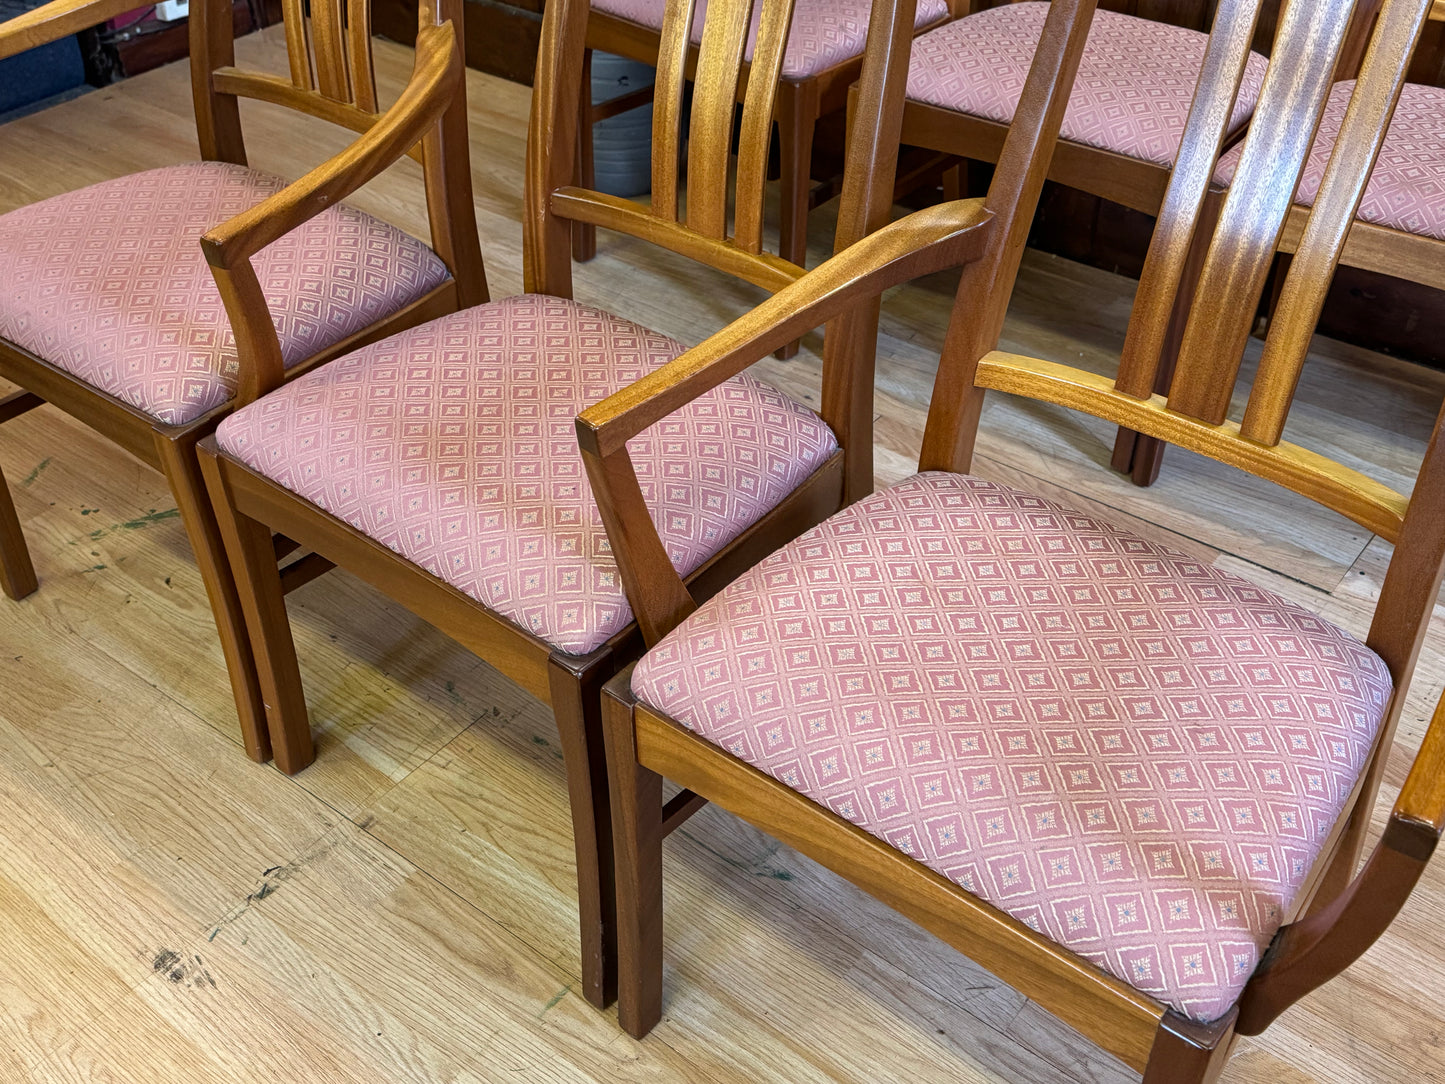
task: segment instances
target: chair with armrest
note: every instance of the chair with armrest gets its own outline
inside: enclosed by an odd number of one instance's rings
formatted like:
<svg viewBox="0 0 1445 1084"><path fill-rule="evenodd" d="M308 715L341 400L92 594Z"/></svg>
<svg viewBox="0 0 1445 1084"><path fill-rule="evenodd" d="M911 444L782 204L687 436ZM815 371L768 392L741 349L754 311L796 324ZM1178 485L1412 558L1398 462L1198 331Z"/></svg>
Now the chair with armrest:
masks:
<svg viewBox="0 0 1445 1084"><path fill-rule="evenodd" d="M364 343L486 297L470 190L459 0L422 2L414 74L396 102L384 111L377 107L366 0L283 4L291 71L284 77L236 68L230 5L202 0L190 12L190 67L202 162L150 170L42 201L0 216L0 376L23 389L0 401L0 422L48 402L84 422L166 475L205 583L221 639L248 754L264 762L272 752L243 616L193 450L227 413L310 367ZM238 109L239 98L252 98L302 111L362 134L353 144L294 183L248 168ZM423 164L432 246L339 201L408 153ZM0 25L0 58L94 24L126 10L126 3L56 1ZM0 478L0 586L14 600L36 589L36 577L8 491ZM292 584L320 567L313 561L287 570Z"/></svg>
<svg viewBox="0 0 1445 1084"><path fill-rule="evenodd" d="M1216 1079L1236 1035L1257 1033L1292 1002L1349 965L1385 928L1409 892L1442 829L1444 713L1438 713L1379 848L1356 876L1370 811L1445 566L1445 425L1438 421L1410 498L1281 436L1314 321L1388 123L1430 0L1387 0L1290 274L1242 420L1226 417L1251 323L1329 85L1351 0L1288 6L1236 175L1207 248L1168 396L1151 391L1197 222L1247 56L1249 17L1214 38L1175 169L1152 240L1116 378L995 349L1044 166L1024 149L1056 132L1061 103L1024 99L987 201L945 204L880 229L673 364L694 394L807 325L942 265L964 265L914 476L863 499L787 545L700 607L634 553L635 519L608 523L619 565L640 606L659 600L639 621L654 645L632 672L609 683L603 698L615 819L621 959L619 1019L636 1036L657 1023L662 1005L662 837L692 810L711 800L830 868L945 940L1155 1083ZM1054 502L967 475L983 398L990 389L1072 408L1181 444L1305 495L1396 544L1366 641L1246 581ZM641 387L584 411L577 431L603 510L625 509L633 483L619 448L657 409ZM649 379L666 408L677 404L666 368ZM662 777L687 788L663 808Z"/></svg>
<svg viewBox="0 0 1445 1084"><path fill-rule="evenodd" d="M570 228L577 220L623 231L775 291L802 276L803 268L760 251L760 222L770 123L787 30L786 0L766 1L738 137L735 225L729 234L726 216L735 101L746 22L729 19L725 3L708 12L692 104L686 215L678 215L678 138L683 115L687 22L670 12L658 81L651 206L572 185L588 0L552 0L544 18L527 148L524 247L527 294L473 307L344 356L233 414L200 452L249 623L277 761L293 771L312 760L314 748L291 628L267 539L276 529L376 586L480 656L554 709L562 745L577 856L583 990L595 1005L609 1002L614 984L610 820L600 728L600 686L642 647L571 432L575 413L682 353L684 345L620 317L572 300ZM871 485L871 373L857 371L872 355L830 333L825 342L821 416L749 376L738 376L643 435L631 450L650 483L642 515L664 532L664 560L704 594ZM900 99L865 73L860 128L850 171L860 185L893 173L897 144L867 137ZM905 48L910 28L896 24L893 0L877 0L870 48L888 54Z"/></svg>

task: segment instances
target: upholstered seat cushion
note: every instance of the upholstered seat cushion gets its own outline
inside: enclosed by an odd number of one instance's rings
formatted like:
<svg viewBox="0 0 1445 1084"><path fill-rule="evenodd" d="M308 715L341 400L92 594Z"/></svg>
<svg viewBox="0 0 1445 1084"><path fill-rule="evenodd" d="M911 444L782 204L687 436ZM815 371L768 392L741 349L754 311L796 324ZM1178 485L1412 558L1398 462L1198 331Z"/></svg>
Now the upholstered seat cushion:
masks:
<svg viewBox="0 0 1445 1084"><path fill-rule="evenodd" d="M1208 40L1204 33L1100 9L1095 15L1061 129L1063 139L1170 167L1177 153ZM1047 13L1047 2L1010 3L973 14L919 36L913 43L907 89L909 99L1006 124L1011 123ZM1257 101L1268 61L1257 54L1251 54L1235 105L1230 128L1235 131L1246 123Z"/></svg>
<svg viewBox="0 0 1445 1084"><path fill-rule="evenodd" d="M1445 240L1445 88L1406 83L1357 213L1360 220L1400 231ZM1356 82L1347 80L1333 85L1295 197L1298 204L1312 206L1318 192ZM1237 170L1242 147L1235 147L1220 158L1215 175L1216 182L1229 185Z"/></svg>
<svg viewBox="0 0 1445 1084"><path fill-rule="evenodd" d="M228 163L202 162L175 166L122 177L36 203L0 216L0 337L169 425L182 425L227 402L236 392L238 365L233 334L213 278L198 244L202 234L285 187L284 179ZM447 280L447 268L427 246L387 224L344 204L333 206L252 257L277 328L284 361L293 366L409 304Z"/></svg>
<svg viewBox="0 0 1445 1084"><path fill-rule="evenodd" d="M552 297L526 295L486 304L401 333L323 366L228 417L217 432L220 448L568 654L587 654L628 624L631 616L578 450L574 427L576 414L681 353L684 345L602 311ZM628 444L629 450L667 551L681 574L689 574L779 503L838 449L834 434L815 413L744 373L671 415Z"/></svg>
<svg viewBox="0 0 1445 1084"><path fill-rule="evenodd" d="M1050 502L968 476L927 472L847 508L771 556L705 604L641 661L631 683L641 700L1104 969L1196 1019L1215 1019L1233 1004L1320 852L1367 758L1392 686L1382 661L1352 637L1311 613L1235 576Z"/></svg>
<svg viewBox="0 0 1445 1084"><path fill-rule="evenodd" d="M796 0L782 70L783 78L793 81L801 80L863 55L871 6L869 0ZM662 29L666 0L594 0L593 8L654 30ZM922 27L944 18L948 12L946 0L918 0L914 25ZM701 42L708 0L696 0L691 38L695 44ZM745 59L751 61L762 13L762 4L755 4L749 37L745 47Z"/></svg>

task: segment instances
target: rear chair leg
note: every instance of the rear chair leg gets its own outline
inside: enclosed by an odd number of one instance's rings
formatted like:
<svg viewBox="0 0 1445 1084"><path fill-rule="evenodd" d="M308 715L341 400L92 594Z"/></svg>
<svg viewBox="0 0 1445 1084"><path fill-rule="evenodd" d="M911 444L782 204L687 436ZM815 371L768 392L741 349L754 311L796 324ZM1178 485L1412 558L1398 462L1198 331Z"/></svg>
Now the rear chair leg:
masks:
<svg viewBox="0 0 1445 1084"><path fill-rule="evenodd" d="M591 67L592 50L586 49L584 55L581 82L577 136L577 159L576 168L579 188L592 189L595 183ZM572 222L573 259L578 263L590 261L596 254L597 229L595 225L581 222Z"/></svg>
<svg viewBox="0 0 1445 1084"><path fill-rule="evenodd" d="M812 189L811 156L818 111L817 91L811 84L783 84L779 86L777 113L780 205L779 216L779 250L781 257L799 266L806 266L808 237L808 219ZM794 340L775 353L778 358L785 360L797 354L800 344Z"/></svg>
<svg viewBox="0 0 1445 1084"><path fill-rule="evenodd" d="M617 699L609 688L602 699L612 811L616 868L619 970L618 987L618 1018L622 1028L635 1038L643 1038L661 1019L663 930L662 897L662 777L638 763L631 704Z"/></svg>
<svg viewBox="0 0 1445 1084"><path fill-rule="evenodd" d="M3 473L0 473L0 588L8 598L19 601L37 590L38 582L28 550Z"/></svg>
<svg viewBox="0 0 1445 1084"><path fill-rule="evenodd" d="M299 668L269 527L239 512L215 450L208 445L197 449L219 532L224 543L254 657L254 668L265 707L265 721L277 767L287 774L295 774L311 763L315 756Z"/></svg>
<svg viewBox="0 0 1445 1084"><path fill-rule="evenodd" d="M599 701L602 683L611 673L611 659L605 659L584 670L576 672L555 655L549 662L551 701L560 736L569 791L577 862L582 976L584 997L600 1009L612 1003L617 993L617 941L611 816Z"/></svg>
<svg viewBox="0 0 1445 1084"><path fill-rule="evenodd" d="M199 469L193 438L176 440L159 431L155 437L159 461L175 499L200 572L208 594L229 675L247 755L260 763L271 758L271 748L253 654L235 583Z"/></svg>

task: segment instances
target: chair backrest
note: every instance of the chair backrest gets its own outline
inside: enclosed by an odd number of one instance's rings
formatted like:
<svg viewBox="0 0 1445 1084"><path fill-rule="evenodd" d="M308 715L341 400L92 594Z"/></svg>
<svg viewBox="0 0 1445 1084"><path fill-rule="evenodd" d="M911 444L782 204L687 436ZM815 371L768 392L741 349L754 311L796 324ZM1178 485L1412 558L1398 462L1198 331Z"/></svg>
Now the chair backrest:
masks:
<svg viewBox="0 0 1445 1084"><path fill-rule="evenodd" d="M986 295L989 258L965 268L926 427L920 469L968 470L983 392L993 389L1068 406L1199 452L1290 488L1342 514L1396 545L1367 642L1386 662L1400 691L1408 682L1445 566L1445 443L1438 423L1410 498L1344 464L1281 439L1298 380L1334 269L1389 123L1431 0L1384 0L1346 117L1286 281L1240 421L1228 416L1253 318L1343 47L1355 0L1326 0L1286 4L1275 47L1236 174L1226 194L1209 195L1210 182L1261 4L1258 0L1223 0L1220 6L1184 138L1148 254L1115 379L1074 367L998 352L1004 297ZM1170 320L1190 260L1202 261L1168 396L1152 393ZM1397 694L1382 734L1386 748L1404 698ZM984 319L976 300L989 296Z"/></svg>
<svg viewBox="0 0 1445 1084"><path fill-rule="evenodd" d="M552 0L546 5L529 132L527 196L527 289L562 296L571 294L569 238L570 222L590 223L648 240L774 292L802 275L802 268L762 249L762 218L772 123L794 0L756 0L761 10L752 61L744 63L754 0L713 0L707 4L700 47L693 48L689 39L698 0L668 2L661 31L654 95L650 206L574 186L579 94L591 91L580 86L589 0ZM878 0L873 16L884 10L887 26L893 9L914 6L914 0ZM737 105L740 91L743 98L740 120Z"/></svg>
<svg viewBox="0 0 1445 1084"><path fill-rule="evenodd" d="M762 0L754 52L745 64L754 0L712 0L707 5L700 47L689 44L698 0L670 1L664 16L654 90L651 200L646 204L579 187L574 184L581 81L590 0L549 0L544 15L528 137L524 223L525 289L564 298L572 296L571 231L573 222L588 223L644 239L775 293L804 275L804 268L762 249L762 219L773 114L793 10L793 0ZM891 205L904 86L916 0L874 0L859 96L853 115L838 227L839 245L868 232ZM845 489L871 488L871 342L826 328L821 413L844 448Z"/></svg>
<svg viewBox="0 0 1445 1084"><path fill-rule="evenodd" d="M370 0L281 0L290 73L286 76L236 68L232 11L230 0L195 0L190 9L189 24L192 89L201 155L205 159L247 164L237 99L251 98L296 110L363 134L381 120L372 52ZM476 230L472 203L464 86L459 83L453 101L410 155L423 165L432 247L458 280L481 274L475 266ZM463 0L421 0L418 9L417 70L429 62L441 63L450 52L461 53Z"/></svg>

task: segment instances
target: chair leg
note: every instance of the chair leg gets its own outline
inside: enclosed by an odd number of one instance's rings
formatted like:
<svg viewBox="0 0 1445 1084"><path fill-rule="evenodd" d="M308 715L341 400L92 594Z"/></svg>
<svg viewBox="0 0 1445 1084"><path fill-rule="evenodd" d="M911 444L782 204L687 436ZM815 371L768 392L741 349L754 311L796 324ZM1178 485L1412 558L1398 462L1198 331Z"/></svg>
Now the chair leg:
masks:
<svg viewBox="0 0 1445 1084"><path fill-rule="evenodd" d="M590 190L595 184L591 69L592 49L585 49L580 86L579 118L577 132L577 163L576 167L579 187ZM580 263L589 261L596 256L596 225L574 221L572 225L573 260Z"/></svg>
<svg viewBox="0 0 1445 1084"><path fill-rule="evenodd" d="M1209 1025L1199 1025L1172 1012L1166 1014L1159 1026L1141 1084L1213 1084L1223 1071L1237 1038L1234 1028L1237 1015L1236 1008L1225 1017Z"/></svg>
<svg viewBox="0 0 1445 1084"><path fill-rule="evenodd" d="M779 83L777 103L780 205L779 216L779 252L782 258L800 266L806 266L808 235L807 227L812 187L811 174L811 155L819 107L816 87L810 81L798 84ZM795 340L778 351L776 357L786 360L797 354L800 344Z"/></svg>
<svg viewBox="0 0 1445 1084"><path fill-rule="evenodd" d="M0 472L0 588L8 598L19 601L37 590L38 582L28 550L4 475Z"/></svg>
<svg viewBox="0 0 1445 1084"><path fill-rule="evenodd" d="M271 747L267 732L266 717L249 636L231 570L200 471L193 438L174 440L158 431L155 439L159 461L173 494L209 598L232 687L246 753L260 763L271 758Z"/></svg>
<svg viewBox="0 0 1445 1084"><path fill-rule="evenodd" d="M636 1039L645 1036L661 1019L663 942L662 885L662 777L638 764L631 706L605 693L602 699L615 848L619 955L618 1016L621 1027Z"/></svg>
<svg viewBox="0 0 1445 1084"><path fill-rule="evenodd" d="M290 776L313 762L315 753L296 654L269 527L239 512L219 461L213 449L202 447L198 456L237 592L255 662L254 667L265 706L265 724L278 769Z"/></svg>
<svg viewBox="0 0 1445 1084"><path fill-rule="evenodd" d="M612 674L610 659L578 672L554 655L548 664L551 700L559 731L569 791L577 863L583 995L597 1008L604 1008L617 998L617 941L611 817L600 704L602 682Z"/></svg>

